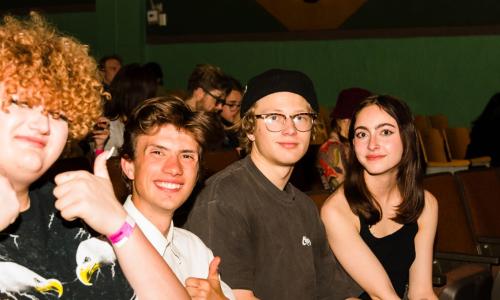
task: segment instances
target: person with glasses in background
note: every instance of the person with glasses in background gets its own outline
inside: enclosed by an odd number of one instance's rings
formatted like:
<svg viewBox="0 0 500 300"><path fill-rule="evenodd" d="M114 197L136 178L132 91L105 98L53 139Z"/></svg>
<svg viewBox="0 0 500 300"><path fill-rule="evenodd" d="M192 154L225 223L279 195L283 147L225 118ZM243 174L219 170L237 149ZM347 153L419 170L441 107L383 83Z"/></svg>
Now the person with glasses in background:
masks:
<svg viewBox="0 0 500 300"><path fill-rule="evenodd" d="M229 76L228 79L231 84L231 90L226 98L221 110L220 115L222 124L223 124L226 136L225 143L225 147L233 149L239 149L239 137L240 133L234 125L240 118L239 114L241 105L241 101L244 91L242 84L235 78Z"/></svg>
<svg viewBox="0 0 500 300"><path fill-rule="evenodd" d="M208 64L198 64L192 72L188 80L188 84L187 91L188 95L185 101L193 111L217 112L221 111L226 97L231 90L231 87L227 77L225 76L220 68L216 66Z"/></svg>
<svg viewBox="0 0 500 300"><path fill-rule="evenodd" d="M258 75L249 81L242 102L240 114L241 118L240 127L245 136L244 145L249 155L209 178L197 198L185 224L186 228L196 234L222 259L219 268L225 280L232 288L236 299L345 299L345 294L338 283L342 273L329 248L324 229L314 202L290 183L289 179L295 164L307 152L318 109L318 103L312 81L303 72L273 69Z"/></svg>
<svg viewBox="0 0 500 300"><path fill-rule="evenodd" d="M191 73L188 80L187 95L185 102L193 111L204 111L209 113L213 124L212 132L208 135L207 151L222 150L226 148L226 136L219 114L222 109L226 97L231 90L231 86L227 76L222 71L219 67L208 64L198 64Z"/></svg>

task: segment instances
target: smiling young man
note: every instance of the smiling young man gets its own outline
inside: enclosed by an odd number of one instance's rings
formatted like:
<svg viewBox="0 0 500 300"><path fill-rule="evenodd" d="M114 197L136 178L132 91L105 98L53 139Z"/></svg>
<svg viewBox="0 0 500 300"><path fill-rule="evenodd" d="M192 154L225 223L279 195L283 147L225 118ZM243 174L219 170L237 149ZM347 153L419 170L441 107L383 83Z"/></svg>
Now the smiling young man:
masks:
<svg viewBox="0 0 500 300"><path fill-rule="evenodd" d="M135 109L127 122L121 154L122 170L131 181L132 193L125 202L124 207L148 239L169 265L180 281L184 283L191 297L198 299L234 299L231 290L225 283L220 282L217 269L220 258L214 259L213 254L197 236L186 230L174 227L172 220L174 212L188 199L197 181L203 147L206 143L206 137L212 126L210 117L205 112L193 112L182 100L172 97L160 97L147 100Z"/></svg>
<svg viewBox="0 0 500 300"><path fill-rule="evenodd" d="M187 222L186 227L201 237L222 260L220 267L221 273L232 288L237 299L342 299L339 285L334 282L338 269L326 239L324 229L313 201L288 182L295 163L307 152L318 105L312 81L302 72L273 69L260 74L249 81L242 101L241 112L241 129L246 138L244 143L249 154L245 159L235 163L209 179L206 186L197 198Z"/></svg>

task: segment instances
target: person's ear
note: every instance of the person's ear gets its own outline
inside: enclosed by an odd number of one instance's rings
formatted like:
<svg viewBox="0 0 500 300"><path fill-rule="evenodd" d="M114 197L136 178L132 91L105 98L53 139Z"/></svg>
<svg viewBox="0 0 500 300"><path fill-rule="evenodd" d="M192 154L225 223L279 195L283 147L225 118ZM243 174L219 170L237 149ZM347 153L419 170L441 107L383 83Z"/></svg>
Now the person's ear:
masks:
<svg viewBox="0 0 500 300"><path fill-rule="evenodd" d="M124 159L126 158L121 158L121 162L120 160L122 170L129 180L134 180L135 168L134 164L132 160Z"/></svg>
<svg viewBox="0 0 500 300"><path fill-rule="evenodd" d="M203 97L205 93L205 91L200 87L196 88L193 92L193 98L197 100L197 101L202 98L203 98Z"/></svg>
<svg viewBox="0 0 500 300"><path fill-rule="evenodd" d="M254 134L252 134L248 133L247 136L248 139L253 142L255 141L255 137Z"/></svg>

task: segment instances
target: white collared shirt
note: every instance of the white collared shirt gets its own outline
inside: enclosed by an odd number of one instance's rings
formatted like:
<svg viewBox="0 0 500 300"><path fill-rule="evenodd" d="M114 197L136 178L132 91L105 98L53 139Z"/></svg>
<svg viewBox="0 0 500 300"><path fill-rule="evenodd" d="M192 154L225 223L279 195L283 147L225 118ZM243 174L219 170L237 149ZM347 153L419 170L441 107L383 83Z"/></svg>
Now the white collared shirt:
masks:
<svg viewBox="0 0 500 300"><path fill-rule="evenodd" d="M166 237L134 206L130 194L124 204L124 208L136 223L149 241L162 256L181 282L184 284L187 278L191 277L202 278L207 278L208 274L208 267L214 256L211 250L194 234L181 228L174 227L173 222L171 223ZM235 299L229 286L221 281L222 290L225 296L230 299Z"/></svg>

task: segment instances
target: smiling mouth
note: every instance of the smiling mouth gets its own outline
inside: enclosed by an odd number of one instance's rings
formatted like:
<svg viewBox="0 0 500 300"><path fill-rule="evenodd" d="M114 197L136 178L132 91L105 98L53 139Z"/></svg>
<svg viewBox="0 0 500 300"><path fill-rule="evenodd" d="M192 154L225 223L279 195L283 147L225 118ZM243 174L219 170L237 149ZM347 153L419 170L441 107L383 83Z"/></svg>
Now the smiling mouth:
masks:
<svg viewBox="0 0 500 300"><path fill-rule="evenodd" d="M372 161L384 158L386 156L382 155L373 155L369 156L366 156L366 158L368 161Z"/></svg>
<svg viewBox="0 0 500 300"><path fill-rule="evenodd" d="M28 136L15 136L16 139L21 141L32 145L38 148L44 148L46 145L46 141L42 139Z"/></svg>
<svg viewBox="0 0 500 300"><path fill-rule="evenodd" d="M298 144L299 143L289 142L281 142L279 143L282 147L287 148L293 148L297 146Z"/></svg>
<svg viewBox="0 0 500 300"><path fill-rule="evenodd" d="M182 184L167 182L156 182L156 185L160 187L161 188L171 190L179 190L184 185Z"/></svg>

